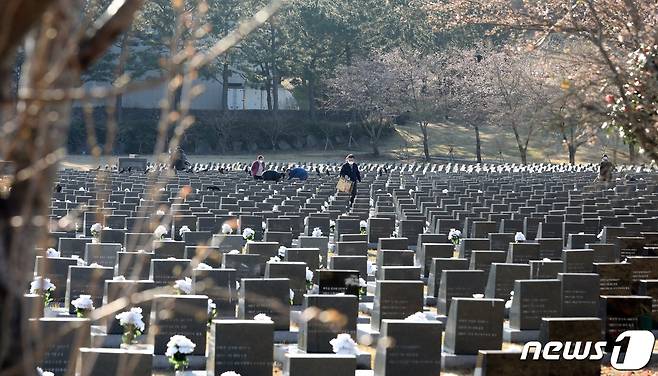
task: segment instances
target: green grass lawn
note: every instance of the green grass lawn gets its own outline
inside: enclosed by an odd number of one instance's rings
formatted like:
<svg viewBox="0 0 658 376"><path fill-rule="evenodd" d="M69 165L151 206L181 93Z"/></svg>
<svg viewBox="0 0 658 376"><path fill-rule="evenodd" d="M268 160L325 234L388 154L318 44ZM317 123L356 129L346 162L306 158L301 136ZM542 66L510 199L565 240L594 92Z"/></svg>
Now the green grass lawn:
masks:
<svg viewBox="0 0 658 376"><path fill-rule="evenodd" d="M268 162L294 162L341 163L347 153L355 153L360 161L411 161L423 158L422 135L418 126L412 124L396 127L394 134L380 141L379 146L381 156L375 159L371 154L371 148L368 142L362 140L350 149L333 149L325 151L323 148L294 151L262 151ZM449 145L454 145L454 157L459 160L475 160L475 134L473 129L453 124L434 124L429 127L431 157L444 158L448 157ZM484 162L496 162L521 163L519 153L512 131L500 128L486 127L481 129L482 153ZM528 162L548 162L559 163L568 162L568 154L555 135L538 133L530 142L528 154ZM597 142L581 146L577 153L577 163L598 162L602 153L607 153L612 157L614 143L602 135ZM97 159L83 155L71 155L66 157L62 164L64 168L86 169L102 165L116 163L116 156ZM249 162L255 159L255 154L242 153L226 155L187 155L191 163L219 162ZM627 162L627 147L621 143L618 147L617 163Z"/></svg>

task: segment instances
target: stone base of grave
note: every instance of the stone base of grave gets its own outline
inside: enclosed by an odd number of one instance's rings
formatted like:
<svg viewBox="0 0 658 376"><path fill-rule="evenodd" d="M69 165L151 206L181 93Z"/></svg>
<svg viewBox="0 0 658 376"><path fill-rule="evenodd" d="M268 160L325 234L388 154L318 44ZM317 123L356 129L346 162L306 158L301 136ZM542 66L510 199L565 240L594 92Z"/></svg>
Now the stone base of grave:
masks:
<svg viewBox="0 0 658 376"><path fill-rule="evenodd" d="M50 318L61 317L74 317L74 315L71 315L66 308L59 308L45 307L44 310L44 317Z"/></svg>
<svg viewBox="0 0 658 376"><path fill-rule="evenodd" d="M432 307L436 307L437 303L437 298L433 296L425 296L424 301L424 305L427 306Z"/></svg>
<svg viewBox="0 0 658 376"><path fill-rule="evenodd" d="M274 343L284 343L288 344L293 343L297 343L298 341L298 329L294 329L286 331L276 330L274 332Z"/></svg>
<svg viewBox="0 0 658 376"><path fill-rule="evenodd" d="M91 325L91 347L104 348L120 348L122 341L122 334L106 334L106 328L102 326ZM153 345L145 345L147 339L147 335L143 335L137 338L137 345L150 346L152 352Z"/></svg>
<svg viewBox="0 0 658 376"><path fill-rule="evenodd" d="M274 344L274 361L282 364L285 369L285 363L287 359L285 354L292 353L305 353L304 351L300 350L296 344ZM371 353L361 352L356 356L357 365L357 369L366 370L371 370Z"/></svg>
<svg viewBox="0 0 658 376"><path fill-rule="evenodd" d="M503 329L503 340L507 342L518 343L524 343L530 341L535 341L539 339L540 330L524 330L512 329L506 324Z"/></svg>
<svg viewBox="0 0 658 376"><path fill-rule="evenodd" d="M357 342L363 342L359 340L365 336L369 336L370 338L370 342L368 345L376 343L379 339L380 333L379 331L374 330L370 324L357 324Z"/></svg>
<svg viewBox="0 0 658 376"><path fill-rule="evenodd" d="M198 355L194 356L188 356L187 358L189 362L188 371L201 371L206 372L207 362L206 356L201 356ZM172 369L167 357L163 355L154 355L153 360L153 371L168 371Z"/></svg>
<svg viewBox="0 0 658 376"><path fill-rule="evenodd" d="M477 355L461 355L453 354L442 352L441 359L442 369L448 369L452 370L463 369L475 369L477 360Z"/></svg>

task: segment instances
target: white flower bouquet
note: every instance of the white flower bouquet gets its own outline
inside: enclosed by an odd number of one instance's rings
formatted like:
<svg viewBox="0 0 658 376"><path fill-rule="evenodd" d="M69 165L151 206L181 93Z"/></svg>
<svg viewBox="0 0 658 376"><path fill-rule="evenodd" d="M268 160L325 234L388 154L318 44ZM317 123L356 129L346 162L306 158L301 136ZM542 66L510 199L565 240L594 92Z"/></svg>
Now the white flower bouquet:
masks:
<svg viewBox="0 0 658 376"><path fill-rule="evenodd" d="M183 294L191 294L192 292L192 282L191 278L187 277L184 277L186 278L180 280L176 280L174 284L174 288L176 289L178 294L182 295Z"/></svg>
<svg viewBox="0 0 658 376"><path fill-rule="evenodd" d="M169 233L168 232L165 226L161 225L160 225L155 229L154 234L154 238L157 240L164 240L165 236Z"/></svg>
<svg viewBox="0 0 658 376"><path fill-rule="evenodd" d="M227 235L232 234L233 230L231 226L227 223L224 223L221 228L221 230L222 234Z"/></svg>
<svg viewBox="0 0 658 376"><path fill-rule="evenodd" d="M79 318L83 318L87 317L90 312L94 309L93 302L90 295L86 295L82 294L76 299L70 302L76 309L76 316Z"/></svg>
<svg viewBox="0 0 658 376"><path fill-rule="evenodd" d="M255 238L255 232L253 229L249 228L245 228L242 232L242 234L243 238L249 242L249 241L253 241Z"/></svg>
<svg viewBox="0 0 658 376"><path fill-rule="evenodd" d="M312 237L322 237L322 230L318 227L313 228Z"/></svg>
<svg viewBox="0 0 658 376"><path fill-rule="evenodd" d="M306 287L308 291L312 290L313 286L313 280L314 274L307 266L306 268L305 274L306 280Z"/></svg>
<svg viewBox="0 0 658 376"><path fill-rule="evenodd" d="M267 315L262 313L258 313L260 314L255 315L253 319L257 321L265 321L272 322L272 319Z"/></svg>
<svg viewBox="0 0 658 376"><path fill-rule="evenodd" d="M53 248L48 248L46 252L46 257L48 258L59 257L61 256L60 252L59 252Z"/></svg>
<svg viewBox="0 0 658 376"><path fill-rule="evenodd" d="M330 231L331 233L335 232L335 228L336 224L334 220L330 220Z"/></svg>
<svg viewBox="0 0 658 376"><path fill-rule="evenodd" d="M39 294L43 296L45 306L48 306L53 301L52 294L56 287L50 280L49 278L43 278L40 276L36 276L30 285L30 294Z"/></svg>
<svg viewBox="0 0 658 376"><path fill-rule="evenodd" d="M334 353L341 355L358 355L358 351L356 342L352 339L350 335L346 333L342 333L337 335L338 336L330 341Z"/></svg>
<svg viewBox="0 0 658 376"><path fill-rule="evenodd" d="M367 294L367 283L363 278L359 278L359 296L361 297L365 297Z"/></svg>
<svg viewBox="0 0 658 376"><path fill-rule="evenodd" d="M120 323L123 329L122 344L129 345L136 343L137 337L141 336L144 330L145 326L142 313L142 308L138 307L134 307L127 311L117 314L115 317Z"/></svg>
<svg viewBox="0 0 658 376"><path fill-rule="evenodd" d="M452 242L455 246L459 244L461 241L462 235L461 231L453 228L454 229L451 229L448 235L448 240Z"/></svg>
<svg viewBox="0 0 658 376"><path fill-rule="evenodd" d="M190 339L182 335L173 335L167 344L167 349L165 353L169 360L169 363L173 366L175 371L182 371L189 366L189 361L186 357L193 352L196 346Z"/></svg>
<svg viewBox="0 0 658 376"><path fill-rule="evenodd" d="M217 308L216 303L214 303L212 299L208 299L208 321L207 325L209 329L210 328L212 324L212 320L214 320L217 316Z"/></svg>
<svg viewBox="0 0 658 376"><path fill-rule="evenodd" d="M279 258L282 260L285 259L285 256L287 248L284 246L280 246L277 253Z"/></svg>
<svg viewBox="0 0 658 376"><path fill-rule="evenodd" d="M187 232L191 232L191 230L186 224L179 229L179 236L182 237L183 237L183 234Z"/></svg>
<svg viewBox="0 0 658 376"><path fill-rule="evenodd" d="M519 243L521 242L525 242L526 240L526 239L525 235L521 232L516 232L515 237L515 242Z"/></svg>
<svg viewBox="0 0 658 376"><path fill-rule="evenodd" d="M99 223L95 223L95 224L91 226L90 231L93 238L98 241L100 239L100 235L103 228L101 224Z"/></svg>
<svg viewBox="0 0 658 376"><path fill-rule="evenodd" d="M363 220L362 220L360 222L360 232L363 236L364 235L367 233L367 228L368 226L367 221Z"/></svg>

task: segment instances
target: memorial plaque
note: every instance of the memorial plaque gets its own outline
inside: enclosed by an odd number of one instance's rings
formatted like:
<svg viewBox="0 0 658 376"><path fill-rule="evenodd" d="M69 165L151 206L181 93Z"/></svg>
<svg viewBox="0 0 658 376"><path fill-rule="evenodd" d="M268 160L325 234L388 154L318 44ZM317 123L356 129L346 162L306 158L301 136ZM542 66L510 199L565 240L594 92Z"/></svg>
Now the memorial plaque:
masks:
<svg viewBox="0 0 658 376"><path fill-rule="evenodd" d="M498 298L508 300L510 296L510 292L514 290L514 281L520 279L526 279L530 278L530 266L525 264L493 263L490 271L488 275L488 279L485 291L485 296L488 298Z"/></svg>
<svg viewBox="0 0 658 376"><path fill-rule="evenodd" d="M561 313L561 299L560 292L561 280L516 280L514 284L514 296L510 310L510 326L512 329L525 330L539 330L542 318L547 317L559 317Z"/></svg>
<svg viewBox="0 0 658 376"><path fill-rule="evenodd" d="M645 241L643 237L618 237L620 254L621 258L637 256L642 256L645 244Z"/></svg>
<svg viewBox="0 0 658 376"><path fill-rule="evenodd" d="M376 276L380 279L381 268L384 266L414 266L414 252L409 250L381 250L377 252L377 269Z"/></svg>
<svg viewBox="0 0 658 376"><path fill-rule="evenodd" d="M357 270L361 278L367 279L368 263L368 257L364 256L332 256L329 260L329 269L342 270Z"/></svg>
<svg viewBox="0 0 658 376"><path fill-rule="evenodd" d="M191 277L190 260L186 259L163 259L165 260L157 259L151 260L151 267L150 280L153 280L156 286L161 287L166 286L170 286L173 288L176 280L184 279L186 277Z"/></svg>
<svg viewBox="0 0 658 376"><path fill-rule="evenodd" d="M80 366L81 370L79 376L116 376L120 375L143 376L152 376L153 355L149 350L127 349L93 348L85 348L80 348Z"/></svg>
<svg viewBox="0 0 658 376"><path fill-rule="evenodd" d="M547 260L530 260L531 279L556 279L558 274L562 272L563 268L563 261Z"/></svg>
<svg viewBox="0 0 658 376"><path fill-rule="evenodd" d="M113 268L105 267L71 266L69 268L69 276L67 280L66 290L65 307L68 307L70 314L75 314L76 308L70 303L82 294L91 295L94 308L99 308L102 306L105 281L113 279Z"/></svg>
<svg viewBox="0 0 658 376"><path fill-rule="evenodd" d="M273 356L274 324L268 321L240 320L213 320L211 335L214 339L215 347L210 350L210 357L207 362L214 365L215 375L220 375L225 372L232 371L242 375L257 376L273 376Z"/></svg>
<svg viewBox="0 0 658 376"><path fill-rule="evenodd" d="M290 289L292 289L294 293L293 305L302 305L304 298L304 294L307 294L306 269L306 264L302 262L268 262L266 265L265 274L265 278L288 278L290 281Z"/></svg>
<svg viewBox="0 0 658 376"><path fill-rule="evenodd" d="M223 255L223 268L236 270L236 280L239 281L243 278L256 278L264 276L264 261L261 255L251 254L227 254L229 253Z"/></svg>
<svg viewBox="0 0 658 376"><path fill-rule="evenodd" d="M306 375L321 376L351 376L355 375L357 364L356 357L352 355L322 354L304 354L298 353L294 354L290 353L286 355L283 376L302 376Z"/></svg>
<svg viewBox="0 0 658 376"><path fill-rule="evenodd" d="M448 316L444 341L444 351L451 354L466 355L475 355L480 350L492 349L496 350L502 347L503 337L502 339L504 316L504 300L495 299L454 298L452 302Z"/></svg>
<svg viewBox="0 0 658 376"><path fill-rule="evenodd" d="M476 250L488 250L490 246L488 238L463 238L458 246L458 254L460 258L470 259L471 251Z"/></svg>
<svg viewBox="0 0 658 376"><path fill-rule="evenodd" d="M468 260L459 258L434 258L432 261L431 271L428 280L428 285L427 292L428 296L438 297L440 287L441 283L442 273L443 270L468 270Z"/></svg>
<svg viewBox="0 0 658 376"><path fill-rule="evenodd" d="M153 243L154 259L164 259L172 257L177 259L181 259L185 257L185 242L181 241L165 240L163 241L154 241Z"/></svg>
<svg viewBox="0 0 658 376"><path fill-rule="evenodd" d="M439 313L447 315L449 311L450 304L453 298L458 297L471 297L475 294L483 294L487 279L486 272L478 270L443 270L442 274L437 302L437 308Z"/></svg>
<svg viewBox="0 0 658 376"><path fill-rule="evenodd" d="M643 296L650 296L652 299L652 312L653 330L658 329L658 280L653 279L651 280L641 280L639 286L639 294Z"/></svg>
<svg viewBox="0 0 658 376"><path fill-rule="evenodd" d="M290 294L289 279L285 278L277 278L259 279L243 278L240 283L238 313L238 318L242 320L247 320L252 319L257 315L261 313L270 317L274 323L275 330L284 330L286 331L290 329Z"/></svg>
<svg viewBox="0 0 658 376"><path fill-rule="evenodd" d="M540 246L540 258L558 259L557 260L561 259L563 246L561 238L539 238L535 240Z"/></svg>
<svg viewBox="0 0 658 376"><path fill-rule="evenodd" d="M632 266L628 263L594 263L594 272L600 276L600 295L631 295L632 273Z"/></svg>
<svg viewBox="0 0 658 376"><path fill-rule="evenodd" d="M507 263L529 264L530 260L540 260L540 249L539 244L535 243L510 243L508 252L507 257Z"/></svg>
<svg viewBox="0 0 658 376"><path fill-rule="evenodd" d="M56 376L71 376L75 375L80 347L89 347L91 339L91 322L89 319L75 318L40 318L35 320L30 320L30 331L29 338L39 339L32 341L34 348L34 354L39 357L35 360L37 366L44 370L50 371Z"/></svg>
<svg viewBox="0 0 658 376"><path fill-rule="evenodd" d="M615 246L614 244L592 243L588 243L585 245L585 249L592 249L594 252L594 263L610 263L619 262L620 258L618 254L616 254Z"/></svg>
<svg viewBox="0 0 658 376"><path fill-rule="evenodd" d="M651 257L644 257L638 256L636 257L628 257L627 262L631 264L632 272L632 279L631 290L633 294L637 294L639 287L639 281L645 279L658 279L658 257L653 256Z"/></svg>
<svg viewBox="0 0 658 376"><path fill-rule="evenodd" d="M380 238L378 244L378 250L404 250L408 249L408 239L403 237L398 238Z"/></svg>
<svg viewBox="0 0 658 376"><path fill-rule="evenodd" d="M594 250L563 250L562 253L563 268L563 272L568 273L591 273L593 269Z"/></svg>
<svg viewBox="0 0 658 376"><path fill-rule="evenodd" d="M206 352L206 337L208 317L208 297L204 295L155 295L151 313L151 327L148 334L148 339L149 343L154 345L154 355L164 355L167 348L167 343L172 335L184 335L197 345L191 355L198 355L205 356Z"/></svg>
<svg viewBox="0 0 658 376"><path fill-rule="evenodd" d="M153 254L144 252L117 252L117 263L116 276L122 276L129 280L145 280L150 278L150 272L151 262Z"/></svg>
<svg viewBox="0 0 658 376"><path fill-rule="evenodd" d="M558 279L562 281L561 290L562 312L562 316L567 317L588 317L597 316L598 312L599 296L599 275L592 273L558 273Z"/></svg>
<svg viewBox="0 0 658 376"><path fill-rule="evenodd" d="M454 245L451 243L425 243L416 250L416 264L421 266L423 277L428 277L430 272L432 260L434 258L452 258L454 255Z"/></svg>
<svg viewBox="0 0 658 376"><path fill-rule="evenodd" d="M150 321L151 301L149 300L133 304L133 300L137 297L139 293L155 288L153 281L129 281L107 280L105 284L103 304L108 304L118 299L123 298L129 299L129 305L120 312L127 311L133 307L138 307L142 308L143 321L145 325L144 334L148 333ZM114 317L117 315L111 315L106 318L106 330L107 334L119 335L123 334L123 329L120 324L119 320Z"/></svg>
<svg viewBox="0 0 658 376"><path fill-rule="evenodd" d="M237 302L237 294L235 281L236 269L194 269L192 278L194 289L194 293L208 296L216 304L217 318L235 318L236 313L235 309Z"/></svg>
<svg viewBox="0 0 658 376"><path fill-rule="evenodd" d="M382 321L381 337L390 341L380 341L377 346L375 361L374 375L378 376L401 375L434 376L441 374L441 343L440 339L443 333L443 324L437 321L415 322L400 320L391 320L387 319Z"/></svg>
<svg viewBox="0 0 658 376"><path fill-rule="evenodd" d="M312 248L287 248L285 256L285 261L292 262L304 262L309 269L313 271L319 269L319 262L320 250Z"/></svg>
<svg viewBox="0 0 658 376"><path fill-rule="evenodd" d="M322 270L317 270L319 289L320 294L342 294L359 296L359 272L356 270L344 270L324 269Z"/></svg>
<svg viewBox="0 0 658 376"><path fill-rule="evenodd" d="M349 241L342 241L336 243L336 254L343 256L367 256L368 246L367 242Z"/></svg>
<svg viewBox="0 0 658 376"><path fill-rule="evenodd" d="M51 283L55 285L55 289L51 295L52 301L51 306L64 307L69 266L77 266L77 259L73 258L49 258L41 256L36 256L36 266L35 275L50 279Z"/></svg>
<svg viewBox="0 0 658 376"><path fill-rule="evenodd" d="M371 325L373 329L379 331L382 319L403 319L417 312L423 312L423 283L420 281L376 281L376 290L371 320Z"/></svg>
<svg viewBox="0 0 658 376"><path fill-rule="evenodd" d="M86 244L91 243L92 239L90 238L60 238L57 250L58 249L62 257L70 257L75 255L82 259L85 257L84 252L85 252Z"/></svg>
<svg viewBox="0 0 658 376"><path fill-rule="evenodd" d="M508 251L511 242L512 244L515 240L515 233L489 233L488 235L490 246L489 250L504 251Z"/></svg>
<svg viewBox="0 0 658 376"><path fill-rule="evenodd" d="M310 294L305 297L302 309L303 315L303 319L299 328L299 348L308 353L332 353L332 347L329 341L341 333L349 333L356 342L356 328L358 313L358 300L356 296L348 295L320 295Z"/></svg>
<svg viewBox="0 0 658 376"><path fill-rule="evenodd" d="M651 330L652 326L652 299L648 296L600 296L599 315L602 319L603 323L604 340L608 341L607 351L610 351L612 346L618 335L627 330Z"/></svg>
<svg viewBox="0 0 658 376"><path fill-rule="evenodd" d="M421 270L420 266L384 266L379 269L380 280L419 280L420 278Z"/></svg>
<svg viewBox="0 0 658 376"><path fill-rule="evenodd" d="M117 254L121 249L121 244L115 243L88 243L85 247L85 261L89 264L96 263L102 266L114 268L117 262Z"/></svg>
<svg viewBox="0 0 658 376"><path fill-rule="evenodd" d="M368 243L378 243L380 238L390 238L394 231L395 227L395 220L387 218L368 218Z"/></svg>
<svg viewBox="0 0 658 376"><path fill-rule="evenodd" d="M557 318L543 318L541 323L539 340L543 345L550 341L557 341L564 342L569 341L574 342L579 341L584 342L588 341L593 342L597 342L602 340L602 332L601 334L602 323L601 319L596 317L582 317L578 318L570 317L561 317Z"/></svg>
<svg viewBox="0 0 658 376"><path fill-rule="evenodd" d="M473 250L471 254L469 269L474 270L483 270L488 274L491 268L491 263L505 263L507 256L507 251L483 251Z"/></svg>

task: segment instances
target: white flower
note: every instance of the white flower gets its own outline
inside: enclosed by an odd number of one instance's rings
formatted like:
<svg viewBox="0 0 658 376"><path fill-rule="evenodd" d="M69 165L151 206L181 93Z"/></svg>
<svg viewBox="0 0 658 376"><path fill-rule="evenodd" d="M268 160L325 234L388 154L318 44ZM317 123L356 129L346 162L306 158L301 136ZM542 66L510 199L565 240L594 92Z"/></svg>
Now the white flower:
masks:
<svg viewBox="0 0 658 376"><path fill-rule="evenodd" d="M330 341L334 353L344 355L358 355L357 345L348 333L341 333L335 338Z"/></svg>
<svg viewBox="0 0 658 376"><path fill-rule="evenodd" d="M209 270L213 268L209 265L205 263L199 263L196 268L196 269L203 270Z"/></svg>
<svg viewBox="0 0 658 376"><path fill-rule="evenodd" d="M246 240L253 240L255 233L255 232L253 229L249 228L245 228L242 232L243 238Z"/></svg>
<svg viewBox="0 0 658 376"><path fill-rule="evenodd" d="M367 283L363 278L359 278L359 287L362 288L367 287Z"/></svg>
<svg viewBox="0 0 658 376"><path fill-rule="evenodd" d="M449 190L447 189L443 189L442 192L444 194L448 194L449 192Z"/></svg>
<svg viewBox="0 0 658 376"><path fill-rule="evenodd" d="M261 226L262 230L266 230L267 229L267 225L266 222L262 221L261 224Z"/></svg>
<svg viewBox="0 0 658 376"><path fill-rule="evenodd" d="M360 228L363 229L364 229L368 227L367 221L363 220L361 220L360 223Z"/></svg>
<svg viewBox="0 0 658 376"><path fill-rule="evenodd" d="M168 232L165 226L161 225L160 225L155 229L154 233L154 237L159 240L163 239L168 233Z"/></svg>
<svg viewBox="0 0 658 376"><path fill-rule="evenodd" d="M236 290L239 290L240 288L240 283L239 281L235 281Z"/></svg>
<svg viewBox="0 0 658 376"><path fill-rule="evenodd" d="M306 274L306 280L307 282L311 282L313 279L314 273L307 267L306 266L306 271L305 276Z"/></svg>
<svg viewBox="0 0 658 376"><path fill-rule="evenodd" d="M473 296L472 294L473 298L477 299L481 299L484 298L484 294L473 294Z"/></svg>
<svg viewBox="0 0 658 376"><path fill-rule="evenodd" d="M81 187L77 190L81 192L85 192L86 191L84 187Z"/></svg>
<svg viewBox="0 0 658 376"><path fill-rule="evenodd" d="M76 265L79 266L87 266L86 262L78 256L76 255L72 255L72 258L76 259Z"/></svg>
<svg viewBox="0 0 658 376"><path fill-rule="evenodd" d="M602 239L603 235L603 231L605 230L601 230L598 234L597 237L598 239Z"/></svg>
<svg viewBox="0 0 658 376"><path fill-rule="evenodd" d="M162 192L163 192L167 190L163 187L158 190Z"/></svg>
<svg viewBox="0 0 658 376"><path fill-rule="evenodd" d="M129 188L125 188L124 191L125 192L130 192L130 189Z"/></svg>
<svg viewBox="0 0 658 376"><path fill-rule="evenodd" d="M144 316L142 316L142 309L139 307L133 307L128 311L122 312L115 316L118 321L121 326L134 325L140 332L144 332Z"/></svg>
<svg viewBox="0 0 658 376"><path fill-rule="evenodd" d="M97 268L101 268L103 266L95 262L91 264L90 263L89 267Z"/></svg>
<svg viewBox="0 0 658 376"><path fill-rule="evenodd" d="M525 235L521 232L516 232L515 237L515 242L522 242L526 241L526 239Z"/></svg>
<svg viewBox="0 0 658 376"><path fill-rule="evenodd" d="M162 210L157 210L156 213L156 215L160 216L164 216L165 214L166 213Z"/></svg>
<svg viewBox="0 0 658 376"><path fill-rule="evenodd" d="M273 256L275 257L270 257L268 262L272 262L277 263L275 262L279 262L282 260L277 256Z"/></svg>
<svg viewBox="0 0 658 376"><path fill-rule="evenodd" d="M123 275L119 275L112 278L114 279L112 280L117 281L125 281L126 279Z"/></svg>
<svg viewBox="0 0 658 376"><path fill-rule="evenodd" d="M510 294L510 299L506 301L505 306L506 309L510 309L512 305L514 293L514 291L511 291Z"/></svg>
<svg viewBox="0 0 658 376"><path fill-rule="evenodd" d="M232 233L233 231L232 227L229 225L230 224L224 223L221 228L221 231L222 233L227 235Z"/></svg>
<svg viewBox="0 0 658 376"><path fill-rule="evenodd" d="M55 257L60 257L60 252L59 252L53 248L48 248L46 252L46 257L50 258Z"/></svg>
<svg viewBox="0 0 658 376"><path fill-rule="evenodd" d="M289 299L292 301L294 298L295 294L293 290L291 289L289 289Z"/></svg>
<svg viewBox="0 0 658 376"><path fill-rule="evenodd" d="M230 251L229 250L228 254L240 254L240 251L235 249Z"/></svg>
<svg viewBox="0 0 658 376"><path fill-rule="evenodd" d="M30 285L30 293L32 294L36 294L43 291L54 290L56 289L56 285L52 284L49 278L43 278L39 276L36 276Z"/></svg>
<svg viewBox="0 0 658 376"><path fill-rule="evenodd" d="M187 277L183 279L175 281L174 288L178 289L181 293L190 294L192 293L192 282L191 278Z"/></svg>
<svg viewBox="0 0 658 376"><path fill-rule="evenodd" d="M549 258L544 258L543 257L542 262L549 262L552 260Z"/></svg>
<svg viewBox="0 0 658 376"><path fill-rule="evenodd" d="M54 373L49 371L45 371L38 367L36 369L39 376L54 376Z"/></svg>
<svg viewBox="0 0 658 376"><path fill-rule="evenodd" d="M188 226L184 225L179 230L179 235L182 237L184 233L189 232L191 232L190 228Z"/></svg>
<svg viewBox="0 0 658 376"><path fill-rule="evenodd" d="M267 315L262 313L258 313L260 314L255 315L253 319L253 320L260 321L267 321L271 322L273 320Z"/></svg>
<svg viewBox="0 0 658 376"><path fill-rule="evenodd" d="M315 227L312 233L312 236L315 237L321 237L322 235L322 231L319 227Z"/></svg>
<svg viewBox="0 0 658 376"><path fill-rule="evenodd" d="M241 375L233 371L226 371L228 372L224 372L219 376L241 376Z"/></svg>
<svg viewBox="0 0 658 376"><path fill-rule="evenodd" d="M182 335L173 335L167 344L167 349L165 353L166 357L173 357L176 353L185 354L191 354L194 350L196 346L191 340L186 337Z"/></svg>
<svg viewBox="0 0 658 376"><path fill-rule="evenodd" d="M91 226L90 231L93 237L97 237L101 235L100 234L103 228L101 224L99 223L95 223L95 224Z"/></svg>
<svg viewBox="0 0 658 376"><path fill-rule="evenodd" d="M427 322L429 321L426 316L423 312L417 312L409 316L404 319L405 321L416 322Z"/></svg>
<svg viewBox="0 0 658 376"><path fill-rule="evenodd" d="M81 295L76 299L71 302L71 303L75 308L79 309L88 310L92 310L94 309L93 302L91 298L91 295Z"/></svg>
<svg viewBox="0 0 658 376"><path fill-rule="evenodd" d="M284 246L280 246L278 250L278 255L280 258L284 258L286 253L287 248Z"/></svg>

